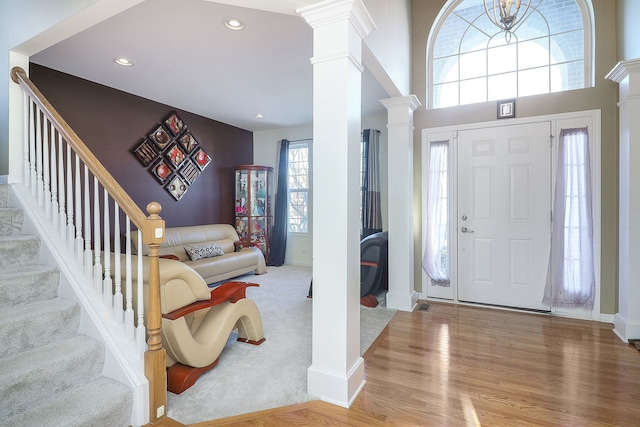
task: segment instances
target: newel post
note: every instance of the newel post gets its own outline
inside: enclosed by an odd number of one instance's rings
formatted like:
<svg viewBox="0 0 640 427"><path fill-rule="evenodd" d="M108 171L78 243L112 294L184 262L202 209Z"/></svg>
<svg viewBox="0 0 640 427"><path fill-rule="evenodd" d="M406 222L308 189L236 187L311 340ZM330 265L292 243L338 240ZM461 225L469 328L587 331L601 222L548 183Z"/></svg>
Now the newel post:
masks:
<svg viewBox="0 0 640 427"><path fill-rule="evenodd" d="M167 380L166 373L166 352L162 345L161 329L162 325L160 295L158 249L164 240L164 234L165 226L164 221L159 215L161 208L160 203L152 202L147 205L148 216L145 223L143 233L143 242L150 247L149 260L149 277L147 318L148 348L144 355L145 369L145 375L149 382L149 395L150 423L154 423L165 417L166 409Z"/></svg>

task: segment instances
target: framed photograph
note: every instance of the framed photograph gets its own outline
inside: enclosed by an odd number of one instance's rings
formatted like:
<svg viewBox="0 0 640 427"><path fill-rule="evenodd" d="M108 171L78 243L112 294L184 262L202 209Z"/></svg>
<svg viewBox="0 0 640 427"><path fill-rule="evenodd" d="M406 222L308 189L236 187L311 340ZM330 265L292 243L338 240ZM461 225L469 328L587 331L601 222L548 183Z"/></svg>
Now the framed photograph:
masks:
<svg viewBox="0 0 640 427"><path fill-rule="evenodd" d="M182 198L188 189L188 184L183 178L176 174L169 182L165 187L168 192L178 201Z"/></svg>
<svg viewBox="0 0 640 427"><path fill-rule="evenodd" d="M150 139L154 142L161 151L165 149L167 145L171 142L171 138L165 128L161 125L156 128L148 135Z"/></svg>
<svg viewBox="0 0 640 427"><path fill-rule="evenodd" d="M165 120L164 118L164 123L173 135L173 136L177 136L187 127L184 123L179 117L176 112L172 112Z"/></svg>
<svg viewBox="0 0 640 427"><path fill-rule="evenodd" d="M156 179L162 184L166 182L173 172L173 170L169 164L165 160L161 158L159 161L154 164L149 170Z"/></svg>
<svg viewBox="0 0 640 427"><path fill-rule="evenodd" d="M165 155L172 166L177 169L182 164L186 157L184 152L177 144L173 144L167 148Z"/></svg>
<svg viewBox="0 0 640 427"><path fill-rule="evenodd" d="M153 145L149 140L145 138L131 150L144 167L148 167L157 157L158 153Z"/></svg>
<svg viewBox="0 0 640 427"><path fill-rule="evenodd" d="M195 149L198 144L198 143L190 132L187 131L186 133L178 138L179 143L187 154L189 154Z"/></svg>
<svg viewBox="0 0 640 427"><path fill-rule="evenodd" d="M201 171L204 170L211 161L211 159L207 154L202 148L198 148L194 153L192 157L195 163Z"/></svg>
<svg viewBox="0 0 640 427"><path fill-rule="evenodd" d="M183 163L178 173L186 180L189 185L193 185L200 173L199 169L192 160L187 158Z"/></svg>
<svg viewBox="0 0 640 427"><path fill-rule="evenodd" d="M498 101L497 106L497 119L511 118L515 118L515 99L511 99L513 100Z"/></svg>

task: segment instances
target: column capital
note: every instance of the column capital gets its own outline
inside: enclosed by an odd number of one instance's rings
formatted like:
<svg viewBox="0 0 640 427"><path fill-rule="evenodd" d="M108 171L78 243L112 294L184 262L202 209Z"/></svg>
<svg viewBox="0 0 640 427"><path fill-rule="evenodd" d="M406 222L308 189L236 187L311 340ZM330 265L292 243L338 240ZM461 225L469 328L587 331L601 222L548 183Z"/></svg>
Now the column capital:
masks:
<svg viewBox="0 0 640 427"><path fill-rule="evenodd" d="M607 74L606 78L618 83L622 82L627 76L636 75L636 74L640 75L640 59L635 59L633 60L621 61Z"/></svg>
<svg viewBox="0 0 640 427"><path fill-rule="evenodd" d="M312 28L316 28L342 21L349 20L362 39L365 38L370 32L376 29L375 23L361 0L325 0L320 2L301 8L296 11Z"/></svg>
<svg viewBox="0 0 640 427"><path fill-rule="evenodd" d="M380 101L388 110L403 107L409 108L412 112L416 110L421 104L417 97L414 95L409 95L407 96L398 97L392 98L384 99Z"/></svg>

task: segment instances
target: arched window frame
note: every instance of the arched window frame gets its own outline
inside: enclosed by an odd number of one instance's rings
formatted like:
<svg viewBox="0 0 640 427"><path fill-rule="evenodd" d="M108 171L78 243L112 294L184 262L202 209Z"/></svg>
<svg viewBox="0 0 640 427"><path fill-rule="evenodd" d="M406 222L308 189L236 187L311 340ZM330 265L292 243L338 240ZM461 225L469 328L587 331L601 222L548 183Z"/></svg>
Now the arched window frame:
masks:
<svg viewBox="0 0 640 427"><path fill-rule="evenodd" d="M584 46L584 84L583 88L595 87L594 74L595 65L594 40L594 16L592 4L590 0L574 0L581 14L583 22ZM437 38L442 26L448 17L463 0L448 0L438 14L431 28L427 42L427 61L426 68L428 109L433 109L434 78L433 65L433 52Z"/></svg>

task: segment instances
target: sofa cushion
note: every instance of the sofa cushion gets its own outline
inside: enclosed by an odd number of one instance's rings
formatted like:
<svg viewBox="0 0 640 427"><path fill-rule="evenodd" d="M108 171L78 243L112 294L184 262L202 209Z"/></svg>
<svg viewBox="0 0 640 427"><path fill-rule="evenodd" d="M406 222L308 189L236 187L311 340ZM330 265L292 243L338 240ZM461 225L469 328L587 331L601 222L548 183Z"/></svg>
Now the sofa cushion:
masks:
<svg viewBox="0 0 640 427"><path fill-rule="evenodd" d="M201 259L215 257L224 255L224 251L218 244L214 243L206 243L208 244L196 245L188 245L184 246L184 250L192 261L196 261Z"/></svg>

